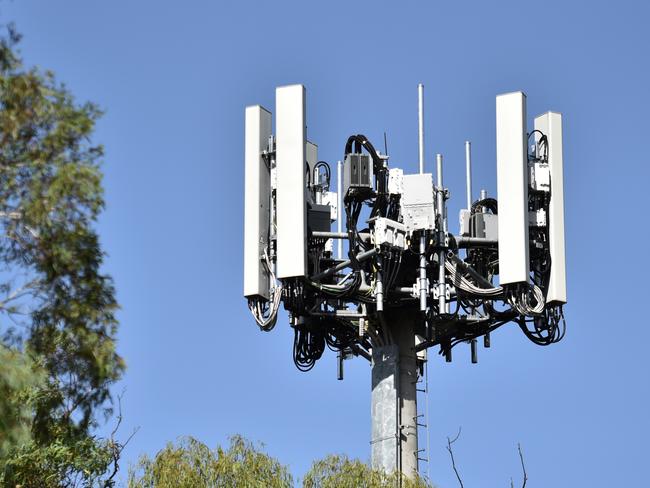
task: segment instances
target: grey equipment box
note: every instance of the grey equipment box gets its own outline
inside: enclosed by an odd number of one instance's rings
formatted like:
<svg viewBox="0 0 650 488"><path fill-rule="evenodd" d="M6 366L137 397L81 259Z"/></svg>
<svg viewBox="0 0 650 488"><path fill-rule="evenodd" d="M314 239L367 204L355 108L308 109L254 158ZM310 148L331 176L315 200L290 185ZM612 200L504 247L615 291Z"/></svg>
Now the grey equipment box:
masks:
<svg viewBox="0 0 650 488"><path fill-rule="evenodd" d="M327 232L331 230L331 211L329 205L312 204L308 210L308 228L313 232Z"/></svg>
<svg viewBox="0 0 650 488"><path fill-rule="evenodd" d="M498 216L490 213L475 213L472 217L471 233L472 237L484 238L496 241L498 240Z"/></svg>
<svg viewBox="0 0 650 488"><path fill-rule="evenodd" d="M343 196L359 196L363 198L372 194L373 188L373 164L369 155L365 154L349 154L345 157L343 172Z"/></svg>

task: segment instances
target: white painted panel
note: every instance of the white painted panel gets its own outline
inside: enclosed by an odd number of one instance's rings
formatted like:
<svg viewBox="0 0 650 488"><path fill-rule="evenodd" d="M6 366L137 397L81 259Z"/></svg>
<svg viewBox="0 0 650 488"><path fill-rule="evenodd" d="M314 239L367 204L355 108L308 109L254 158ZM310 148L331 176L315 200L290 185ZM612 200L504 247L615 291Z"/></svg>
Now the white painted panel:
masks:
<svg viewBox="0 0 650 488"><path fill-rule="evenodd" d="M563 165L562 118L561 113L549 112L535 118L535 128L547 136L549 153L548 158L550 174L551 192L548 221L549 229L551 264L550 280L546 298L547 302L555 302L566 303L567 299L566 284L565 253L564 222ZM541 137L536 133L537 141Z"/></svg>
<svg viewBox="0 0 650 488"><path fill-rule="evenodd" d="M269 238L270 174L268 166L262 157L262 151L266 149L272 129L272 117L270 112L258 105L245 108L245 187L244 230L244 297L261 296L268 299L269 293L269 277L261 259Z"/></svg>
<svg viewBox="0 0 650 488"><path fill-rule="evenodd" d="M314 167L318 161L318 146L310 141L306 141L306 160L309 166L312 176L313 174Z"/></svg>
<svg viewBox="0 0 650 488"><path fill-rule="evenodd" d="M496 96L496 126L498 213L499 243L498 247L499 263L499 280L501 285L529 281L529 243L528 220L528 185L526 107L526 96L522 91Z"/></svg>
<svg viewBox="0 0 650 488"><path fill-rule="evenodd" d="M308 181L312 184L317 183L313 180L315 179L314 168L318 160L318 146L310 141L306 141L306 150L305 155L309 172ZM312 191L306 191L306 197L307 201L310 205L316 203L313 199ZM306 219L309 220L309 217Z"/></svg>
<svg viewBox="0 0 650 488"><path fill-rule="evenodd" d="M306 133L305 90L301 84L276 88L276 159L278 184L277 191L277 272L278 278L300 277L306 275L306 190L305 186L306 164Z"/></svg>

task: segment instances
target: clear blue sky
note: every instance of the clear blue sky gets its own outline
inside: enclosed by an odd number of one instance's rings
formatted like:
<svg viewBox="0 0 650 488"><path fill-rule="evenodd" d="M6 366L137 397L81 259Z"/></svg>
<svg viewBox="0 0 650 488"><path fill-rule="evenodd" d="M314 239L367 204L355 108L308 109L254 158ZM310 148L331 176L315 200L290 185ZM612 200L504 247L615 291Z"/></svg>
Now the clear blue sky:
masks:
<svg viewBox="0 0 650 488"><path fill-rule="evenodd" d="M417 171L417 82L426 86L427 163L431 168L434 152L444 153L446 180L452 192L451 223L463 201L463 140L473 141L476 187L495 193L494 96L520 88L528 94L529 118L548 109L564 113L565 181L569 295L567 336L562 343L545 349L529 343L514 325L494 333L492 350L479 350L479 365L470 365L469 350L458 349L451 365L435 357L430 365L431 476L442 487L456 486L444 446L445 437L464 427L455 453L467 486L503 487L520 474L515 444L522 442L532 487L579 487L648 486L649 318L643 307L649 291L645 253L650 236L646 213L650 158L648 147L650 9L647 2L519 2L208 2L19 0L0 4L2 21L13 20L25 36L22 48L26 62L53 69L80 99L97 101L106 111L95 137L106 145L105 174L107 208L98 227L108 255L106 271L114 275L122 308L119 350L127 360L128 372L116 391L125 388L123 436L138 425L141 429L126 450L124 465L182 435L193 435L214 447L235 432L266 443L269 451L301 475L315 458L337 451L368 459L370 367L361 360L347 363L347 380L338 383L331 352L308 375L296 371L291 358L292 335L284 316L271 334L259 333L242 299L243 119L245 105L260 103L273 110L275 86L303 82L308 90L308 132L325 160L339 160L347 135L363 131L380 147L383 130L387 130L392 164Z"/></svg>

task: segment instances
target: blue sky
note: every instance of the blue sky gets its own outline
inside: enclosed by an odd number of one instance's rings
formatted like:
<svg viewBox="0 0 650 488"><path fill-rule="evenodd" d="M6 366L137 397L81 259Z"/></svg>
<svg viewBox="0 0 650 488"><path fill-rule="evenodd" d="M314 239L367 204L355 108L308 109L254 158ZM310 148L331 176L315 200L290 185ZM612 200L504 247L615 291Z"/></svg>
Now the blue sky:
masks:
<svg viewBox="0 0 650 488"><path fill-rule="evenodd" d="M337 382L334 355L330 353L308 374L297 372L291 360L292 333L283 316L273 333L259 333L242 299L243 149L243 107L259 103L273 110L275 86L302 82L307 88L308 137L319 144L319 157L336 162L349 134L363 132L379 147L386 130L392 165L417 171L417 82L425 83L427 165L432 169L435 152L445 155L445 181L452 193L451 222L464 202L464 140L473 141L474 187L496 194L494 96L520 88L528 94L528 119L549 109L564 113L566 224L569 305L565 308L569 332L562 343L546 348L533 345L512 325L493 333L491 350L479 350L479 365L470 364L469 350L458 349L451 365L434 355L430 365L430 474L439 487L457 486L444 446L446 436L464 428L455 452L466 486L504 486L521 474L515 445L523 444L531 487L578 487L642 486L647 483L650 395L647 352L650 326L644 304L648 290L645 251L649 236L645 213L650 161L647 145L650 77L648 2L519 2L335 2L81 1L22 0L0 4L2 21L14 21L25 36L22 49L26 62L53 69L79 99L97 101L107 112L97 127L96 140L107 146L104 167L107 205L98 227L107 253L106 271L114 275L122 308L119 350L128 362L128 372L116 391L125 388L123 434L141 428L124 453L126 464L182 435L193 435L214 447L236 432L265 443L268 450L300 476L314 459L336 451L368 459L370 366L361 360L346 363L346 380Z"/></svg>

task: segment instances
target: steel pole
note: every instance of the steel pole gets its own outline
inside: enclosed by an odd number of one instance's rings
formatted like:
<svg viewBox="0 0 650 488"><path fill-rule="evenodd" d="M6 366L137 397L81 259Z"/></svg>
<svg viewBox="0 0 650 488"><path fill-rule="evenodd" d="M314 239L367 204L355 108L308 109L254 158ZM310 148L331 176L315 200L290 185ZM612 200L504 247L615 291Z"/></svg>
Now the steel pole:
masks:
<svg viewBox="0 0 650 488"><path fill-rule="evenodd" d="M424 87L421 82L418 86L418 132L419 154L419 172L420 174L424 173L424 149L424 106L423 108L424 100Z"/></svg>
<svg viewBox="0 0 650 488"><path fill-rule="evenodd" d="M467 209L470 210L472 203L472 185L471 162L471 141L465 141L465 147L466 169L466 181L467 203Z"/></svg>

